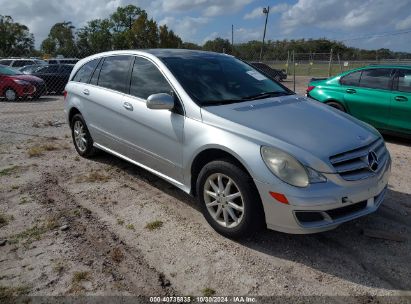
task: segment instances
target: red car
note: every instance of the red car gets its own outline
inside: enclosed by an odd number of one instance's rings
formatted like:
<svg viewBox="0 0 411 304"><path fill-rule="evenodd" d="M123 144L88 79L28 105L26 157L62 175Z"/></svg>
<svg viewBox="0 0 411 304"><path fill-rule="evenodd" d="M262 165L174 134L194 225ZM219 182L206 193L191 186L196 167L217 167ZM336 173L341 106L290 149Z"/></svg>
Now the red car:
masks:
<svg viewBox="0 0 411 304"><path fill-rule="evenodd" d="M37 99L45 93L46 89L45 82L41 79L37 77L23 74L17 70L6 66L0 65L0 97L4 97L8 101L15 101L20 99L24 99L28 97L35 99Z"/></svg>

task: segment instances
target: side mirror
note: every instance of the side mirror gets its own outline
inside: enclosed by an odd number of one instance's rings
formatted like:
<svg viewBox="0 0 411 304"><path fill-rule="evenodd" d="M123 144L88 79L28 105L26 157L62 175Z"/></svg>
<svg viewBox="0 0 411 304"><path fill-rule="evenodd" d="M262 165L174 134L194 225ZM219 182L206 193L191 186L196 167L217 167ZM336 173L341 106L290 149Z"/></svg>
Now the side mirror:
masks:
<svg viewBox="0 0 411 304"><path fill-rule="evenodd" d="M156 109L169 110L173 109L175 105L174 100L174 99L171 95L164 93L160 93L156 94L153 94L148 97L146 103L147 108L152 109Z"/></svg>

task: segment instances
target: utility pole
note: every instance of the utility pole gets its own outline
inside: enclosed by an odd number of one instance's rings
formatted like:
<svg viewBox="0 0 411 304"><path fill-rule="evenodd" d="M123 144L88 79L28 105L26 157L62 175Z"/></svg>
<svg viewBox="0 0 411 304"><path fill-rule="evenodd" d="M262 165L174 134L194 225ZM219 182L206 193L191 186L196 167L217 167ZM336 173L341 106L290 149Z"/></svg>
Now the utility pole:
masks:
<svg viewBox="0 0 411 304"><path fill-rule="evenodd" d="M263 10L263 14L267 15L266 16L264 30L263 36L261 49L260 54L260 61L262 60L263 50L265 38L266 32L266 30L268 18L270 8L268 5L266 9L264 6Z"/></svg>

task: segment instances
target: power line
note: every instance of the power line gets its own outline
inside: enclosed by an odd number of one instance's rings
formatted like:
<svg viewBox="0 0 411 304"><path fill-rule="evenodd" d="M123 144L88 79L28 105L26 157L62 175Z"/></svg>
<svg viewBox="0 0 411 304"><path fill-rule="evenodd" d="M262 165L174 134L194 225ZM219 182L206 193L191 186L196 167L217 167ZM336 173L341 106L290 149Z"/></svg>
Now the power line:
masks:
<svg viewBox="0 0 411 304"><path fill-rule="evenodd" d="M356 37L350 38L340 39L336 38L340 41L358 40L363 39L380 38L390 36L401 35L411 33L411 29L409 29L405 30L392 32L389 32L377 34L372 34Z"/></svg>

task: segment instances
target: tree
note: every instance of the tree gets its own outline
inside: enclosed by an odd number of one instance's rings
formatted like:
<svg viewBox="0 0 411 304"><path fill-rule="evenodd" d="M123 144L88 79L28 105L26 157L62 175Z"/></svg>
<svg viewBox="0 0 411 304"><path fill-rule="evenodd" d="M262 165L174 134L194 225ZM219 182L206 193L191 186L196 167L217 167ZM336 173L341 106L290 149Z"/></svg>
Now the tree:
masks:
<svg viewBox="0 0 411 304"><path fill-rule="evenodd" d="M203 48L204 50L217 52L223 53L232 53L232 47L230 41L226 39L218 38L213 39L215 40L210 40L206 42L203 46Z"/></svg>
<svg viewBox="0 0 411 304"><path fill-rule="evenodd" d="M77 46L79 54L82 57L90 55L96 53L111 50L112 48L112 35L111 31L112 27L112 22L108 19L94 19L96 20L89 21L85 27L78 29L77 36Z"/></svg>
<svg viewBox="0 0 411 304"><path fill-rule="evenodd" d="M181 46L181 47L185 49L200 50L203 48L197 44L190 42L183 42Z"/></svg>
<svg viewBox="0 0 411 304"><path fill-rule="evenodd" d="M178 48L182 46L182 41L180 37L175 34L171 29L169 32L167 25L163 25L159 27L159 47L162 48Z"/></svg>
<svg viewBox="0 0 411 304"><path fill-rule="evenodd" d="M12 17L0 15L0 57L15 56L25 56L29 55L33 52L34 48L34 36L29 31L28 27L22 24L13 21Z"/></svg>
<svg viewBox="0 0 411 304"><path fill-rule="evenodd" d="M62 55L66 57L73 57L77 56L77 51L74 38L74 27L71 22L60 22L53 25L47 38L42 42L41 47L42 51L47 54L56 55Z"/></svg>
<svg viewBox="0 0 411 304"><path fill-rule="evenodd" d="M149 20L146 12L143 12L132 25L132 28L128 37L129 47L132 48L157 48L158 46L159 37L157 23L152 19Z"/></svg>
<svg viewBox="0 0 411 304"><path fill-rule="evenodd" d="M112 45L113 49L125 49L135 47L133 39L134 34L132 32L133 26L136 21L141 15L145 14L147 15L145 11L140 8L133 5L128 5L124 7L118 7L116 11L110 16L112 35Z"/></svg>

